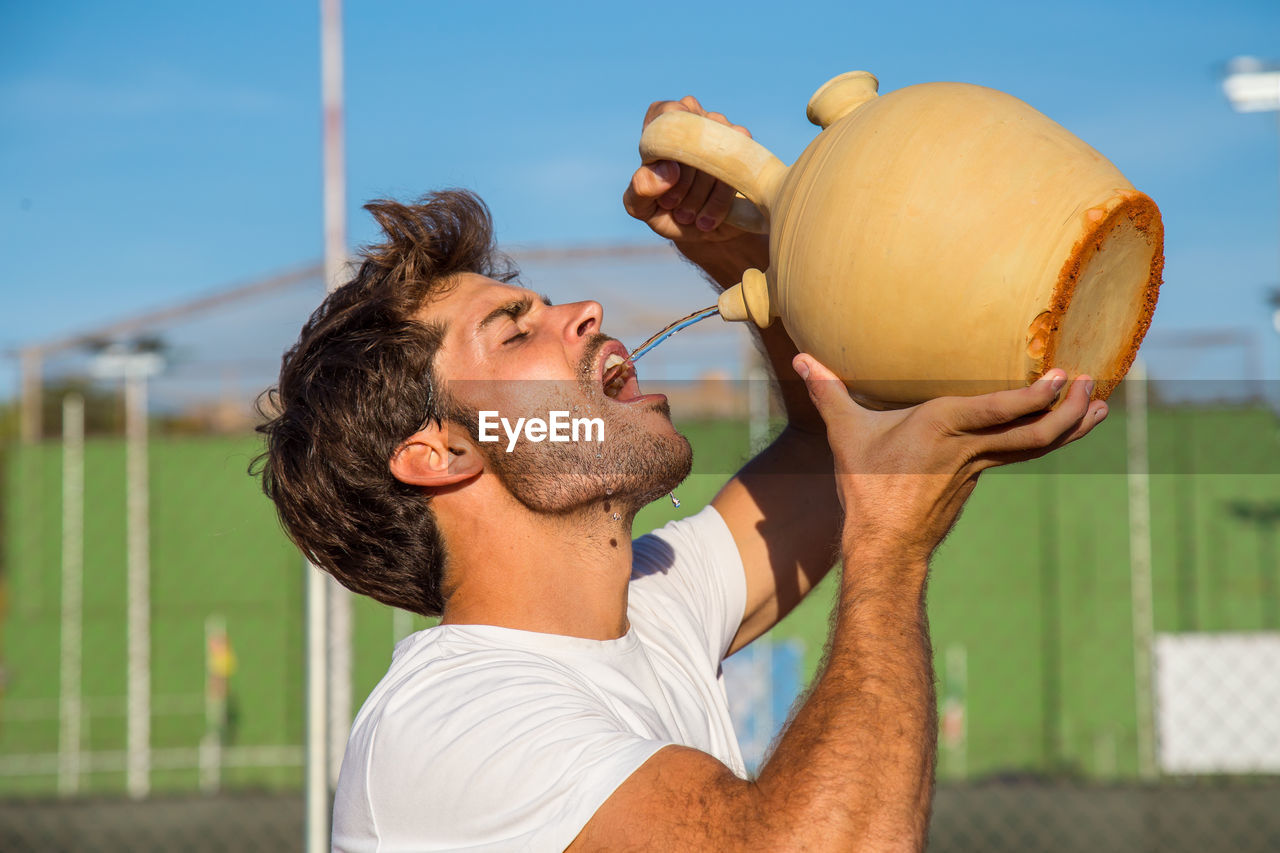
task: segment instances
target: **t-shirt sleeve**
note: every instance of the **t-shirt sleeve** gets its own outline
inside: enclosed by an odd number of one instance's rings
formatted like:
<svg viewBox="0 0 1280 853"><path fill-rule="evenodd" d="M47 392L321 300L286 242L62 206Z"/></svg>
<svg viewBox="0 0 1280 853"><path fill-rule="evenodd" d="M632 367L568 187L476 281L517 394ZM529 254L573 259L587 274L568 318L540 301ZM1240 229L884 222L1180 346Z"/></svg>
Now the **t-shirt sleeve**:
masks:
<svg viewBox="0 0 1280 853"><path fill-rule="evenodd" d="M587 690L564 682L564 673L541 673L534 664L521 668L502 666L455 675L463 689L434 688L428 695L408 695L397 700L414 707L393 709L361 733L369 756L368 767L379 767L378 775L364 779L371 802L378 804L371 815L380 850L557 851L567 847L616 788L667 742L629 734ZM410 747L429 739L428 750Z"/></svg>
<svg viewBox="0 0 1280 853"><path fill-rule="evenodd" d="M672 522L633 542L633 569L630 594L633 608L658 607L664 619L673 615L684 621L700 640L711 660L717 664L723 659L742 622L746 601L746 581L741 556L726 523L714 507L708 506L692 516Z"/></svg>

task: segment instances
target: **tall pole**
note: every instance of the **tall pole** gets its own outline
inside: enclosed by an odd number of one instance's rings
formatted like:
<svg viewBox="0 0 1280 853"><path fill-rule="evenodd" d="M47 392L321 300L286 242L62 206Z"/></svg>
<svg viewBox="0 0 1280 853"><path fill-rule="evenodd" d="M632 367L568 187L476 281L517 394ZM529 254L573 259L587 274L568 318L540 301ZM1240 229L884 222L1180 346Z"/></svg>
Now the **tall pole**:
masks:
<svg viewBox="0 0 1280 853"><path fill-rule="evenodd" d="M1135 675L1135 706L1139 775L1144 780L1154 780L1157 772L1154 741L1152 648L1154 631L1151 554L1150 503L1147 408L1147 376L1144 363L1136 359L1125 383L1128 473L1128 495L1133 642Z"/></svg>
<svg viewBox="0 0 1280 853"><path fill-rule="evenodd" d="M350 719L350 601L338 586L315 566L306 567L307 648L306 839L306 850L316 853L330 848L330 803ZM341 0L321 0L323 135L323 165L326 289L330 292L340 286L346 262Z"/></svg>
<svg viewBox="0 0 1280 853"><path fill-rule="evenodd" d="M345 164L344 139L341 0L325 0L326 13L325 38L326 69L324 77L325 143L324 169L325 263L327 290L331 292L344 284L347 265ZM331 791L335 790L351 722L352 692L352 605L350 593L330 576L326 576L328 581L328 670L329 731L328 782Z"/></svg>
<svg viewBox="0 0 1280 853"><path fill-rule="evenodd" d="M328 581L318 568L306 564L306 618L307 650L306 677L307 693L306 728L306 780L306 848L309 853L322 853L329 844L329 824L330 792L328 780L328 674L327 669Z"/></svg>
<svg viewBox="0 0 1280 853"><path fill-rule="evenodd" d="M60 657L58 790L63 796L77 793L80 784L82 740L80 723L82 714L82 618L84 494L84 400L79 394L68 394L63 400L62 430L63 438Z"/></svg>
<svg viewBox="0 0 1280 853"><path fill-rule="evenodd" d="M126 418L127 606L127 677L126 782L129 795L137 800L149 794L150 759L150 625L149 508L147 444L148 438L147 409L147 374L142 366L132 366L125 375Z"/></svg>

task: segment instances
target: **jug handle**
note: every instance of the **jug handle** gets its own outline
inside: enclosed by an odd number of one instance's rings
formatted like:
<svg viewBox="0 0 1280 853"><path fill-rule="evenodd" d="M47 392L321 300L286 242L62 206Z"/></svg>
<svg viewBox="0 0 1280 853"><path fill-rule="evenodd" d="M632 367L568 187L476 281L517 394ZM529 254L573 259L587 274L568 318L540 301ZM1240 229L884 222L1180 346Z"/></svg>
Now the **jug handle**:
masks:
<svg viewBox="0 0 1280 853"><path fill-rule="evenodd" d="M694 113L677 111L661 114L645 128L640 141L640 152L643 162L650 163L660 160L672 160L704 171L732 187L746 197L736 199L726 219L731 225L756 233L767 233L772 209L787 167L761 144L727 126Z"/></svg>

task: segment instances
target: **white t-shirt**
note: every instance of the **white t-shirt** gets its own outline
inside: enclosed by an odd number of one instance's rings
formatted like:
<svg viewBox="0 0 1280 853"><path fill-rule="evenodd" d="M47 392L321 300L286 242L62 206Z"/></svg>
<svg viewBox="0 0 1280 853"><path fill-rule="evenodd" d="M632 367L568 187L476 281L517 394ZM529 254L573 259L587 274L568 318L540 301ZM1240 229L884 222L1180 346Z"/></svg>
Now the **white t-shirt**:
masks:
<svg viewBox="0 0 1280 853"><path fill-rule="evenodd" d="M368 698L355 721L342 766L334 805L333 846L341 851L563 851L617 786L658 750L671 743L694 747L715 756L741 777L747 775L730 717L718 668L742 620L746 592L742 561L724 520L710 507L636 540L628 609L630 628L620 639L600 641L481 625L447 625L419 632L397 644L389 671Z"/></svg>

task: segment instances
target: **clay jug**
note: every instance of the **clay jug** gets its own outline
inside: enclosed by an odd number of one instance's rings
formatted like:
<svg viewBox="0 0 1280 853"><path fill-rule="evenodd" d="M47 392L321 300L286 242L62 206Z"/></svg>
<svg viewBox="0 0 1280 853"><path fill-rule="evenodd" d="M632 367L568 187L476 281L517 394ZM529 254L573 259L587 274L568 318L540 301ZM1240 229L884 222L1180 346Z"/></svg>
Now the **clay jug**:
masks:
<svg viewBox="0 0 1280 853"><path fill-rule="evenodd" d="M725 320L752 320L763 328L779 317L795 343L835 371L861 402L879 407L905 406L943 395L977 393L1026 385L1054 366L1095 377L1094 397L1105 399L1127 371L1152 318L1163 267L1163 228L1158 208L1098 152L1025 103L999 91L958 82L915 85L878 97L878 82L869 72L851 72L829 81L812 96L807 116L823 129L789 169L760 144L714 121L682 111L663 114L648 125L639 144L644 162L670 159L704 170L740 191L729 221L771 235L768 272L749 270L718 302Z"/></svg>

